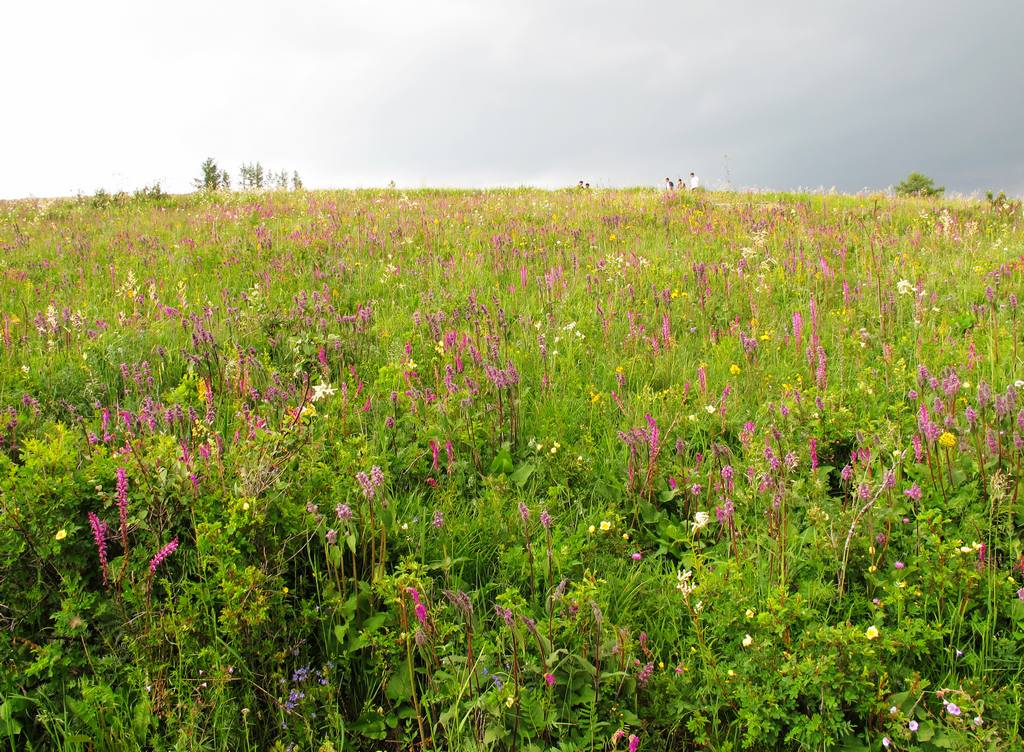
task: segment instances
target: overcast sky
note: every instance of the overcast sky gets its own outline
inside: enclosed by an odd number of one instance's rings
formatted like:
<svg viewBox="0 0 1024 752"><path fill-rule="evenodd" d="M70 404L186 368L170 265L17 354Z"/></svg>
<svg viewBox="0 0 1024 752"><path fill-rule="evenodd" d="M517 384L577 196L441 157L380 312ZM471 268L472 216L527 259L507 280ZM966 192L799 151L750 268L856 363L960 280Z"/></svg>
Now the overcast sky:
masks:
<svg viewBox="0 0 1024 752"><path fill-rule="evenodd" d="M952 191L1024 190L1024 2L1013 0L594 1L574 0L337 0L333 2L234 0L19 2L4 2L0 40L0 197L45 196L136 188L157 180L169 192L188 191L202 159L211 155L236 178L243 160L299 171L308 187L401 186L567 185L584 178L598 185L654 184L695 170L709 187L831 187L849 191L890 186L914 169L925 172Z"/></svg>

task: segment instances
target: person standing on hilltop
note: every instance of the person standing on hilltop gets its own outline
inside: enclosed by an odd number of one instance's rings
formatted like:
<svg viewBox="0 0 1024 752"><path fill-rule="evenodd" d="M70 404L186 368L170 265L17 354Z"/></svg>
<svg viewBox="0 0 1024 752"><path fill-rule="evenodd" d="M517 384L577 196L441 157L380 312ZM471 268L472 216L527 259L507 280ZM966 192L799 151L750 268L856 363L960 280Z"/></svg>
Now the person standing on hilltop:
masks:
<svg viewBox="0 0 1024 752"><path fill-rule="evenodd" d="M699 178L692 170L689 177L689 187L692 191L700 187Z"/></svg>
<svg viewBox="0 0 1024 752"><path fill-rule="evenodd" d="M685 191L686 189L686 183L682 177L680 177L677 182L679 189Z"/></svg>
<svg viewBox="0 0 1024 752"><path fill-rule="evenodd" d="M670 191L674 190L675 185L674 184L669 177L665 177L666 190Z"/></svg>

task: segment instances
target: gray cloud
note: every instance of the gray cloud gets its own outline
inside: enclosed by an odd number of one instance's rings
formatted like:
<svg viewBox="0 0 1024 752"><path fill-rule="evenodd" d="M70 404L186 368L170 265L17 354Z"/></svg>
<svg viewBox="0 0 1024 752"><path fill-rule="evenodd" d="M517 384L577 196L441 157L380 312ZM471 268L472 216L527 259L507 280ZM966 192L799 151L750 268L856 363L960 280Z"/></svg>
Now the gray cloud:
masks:
<svg viewBox="0 0 1024 752"><path fill-rule="evenodd" d="M0 196L42 195L137 187L158 178L170 190L187 190L199 162L210 154L233 170L248 159L301 171L308 185L326 187L377 184L429 185L570 184L581 178L610 185L649 184L696 169L708 184L783 188L833 186L846 190L889 186L911 170L923 170L955 192L1001 189L1024 194L1024 149L1018 134L1024 115L1024 58L1018 39L1024 24L1024 4L1012 0L981 2L742 2L464 1L237 2L201 3L190 0L172 5L118 2L95 8L72 2L20 4L12 10L10 43L0 51L8 112L0 129Z"/></svg>

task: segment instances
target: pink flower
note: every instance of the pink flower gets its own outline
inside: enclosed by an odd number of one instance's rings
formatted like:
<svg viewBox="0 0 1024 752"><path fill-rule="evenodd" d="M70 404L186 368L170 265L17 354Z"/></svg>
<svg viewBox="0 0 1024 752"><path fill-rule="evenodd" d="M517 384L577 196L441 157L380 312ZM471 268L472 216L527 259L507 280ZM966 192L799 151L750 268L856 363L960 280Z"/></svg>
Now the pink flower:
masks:
<svg viewBox="0 0 1024 752"><path fill-rule="evenodd" d="M107 525L100 520L94 513L89 512L88 517L93 533L94 539L97 547L98 557L100 561L104 585L108 580L108 570L106 540L106 535Z"/></svg>
<svg viewBox="0 0 1024 752"><path fill-rule="evenodd" d="M161 563L171 554L176 550L179 544L178 538L176 537L157 552L151 560L149 566L151 574L154 574Z"/></svg>
<svg viewBox="0 0 1024 752"><path fill-rule="evenodd" d="M117 483L117 505L119 512L120 531L123 549L126 553L128 548L127 539L127 511L128 503L126 469L120 466L116 471Z"/></svg>
<svg viewBox="0 0 1024 752"><path fill-rule="evenodd" d="M634 561L638 561L642 560L642 553L640 552L635 552L631 554L631 559Z"/></svg>
<svg viewBox="0 0 1024 752"><path fill-rule="evenodd" d="M546 673L544 677L545 681L549 687L553 686L556 682L555 676L551 673Z"/></svg>
<svg viewBox="0 0 1024 752"><path fill-rule="evenodd" d="M639 748L639 744L640 740L636 735L630 735L628 741L628 752L635 752Z"/></svg>
<svg viewBox="0 0 1024 752"><path fill-rule="evenodd" d="M407 591L413 599L415 604L414 612L418 620L422 626L427 627L427 611L425 606L421 603L419 593L415 588L409 587Z"/></svg>

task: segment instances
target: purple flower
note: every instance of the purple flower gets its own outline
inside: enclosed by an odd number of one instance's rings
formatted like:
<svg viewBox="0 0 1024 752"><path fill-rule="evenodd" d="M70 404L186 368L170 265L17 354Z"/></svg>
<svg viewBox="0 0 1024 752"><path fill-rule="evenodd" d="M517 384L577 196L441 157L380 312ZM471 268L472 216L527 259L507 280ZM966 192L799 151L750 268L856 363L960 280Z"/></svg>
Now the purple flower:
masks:
<svg viewBox="0 0 1024 752"><path fill-rule="evenodd" d="M904 490L904 495L918 502L922 497L922 491L916 482L909 489Z"/></svg>
<svg viewBox="0 0 1024 752"><path fill-rule="evenodd" d="M895 569L900 570L904 569L905 567L905 563L901 561L896 561L894 564Z"/></svg>
<svg viewBox="0 0 1024 752"><path fill-rule="evenodd" d="M108 579L108 570L106 538L107 525L103 522L93 513L89 512L88 517L93 533L94 539L97 547L98 557L100 561L104 584L106 584Z"/></svg>
<svg viewBox="0 0 1024 752"><path fill-rule="evenodd" d="M333 529L329 529L326 534L326 540L329 545L334 545L337 541L337 530Z"/></svg>
<svg viewBox="0 0 1024 752"><path fill-rule="evenodd" d="M960 707L954 703L951 702L946 704L946 709L949 714L955 717L958 717L963 713Z"/></svg>
<svg viewBox="0 0 1024 752"><path fill-rule="evenodd" d="M518 506L518 510L521 518L524 523L528 521L529 517L529 510L527 506L523 502L519 502Z"/></svg>
<svg viewBox="0 0 1024 752"><path fill-rule="evenodd" d="M338 520L342 521L346 521L351 519L353 515L351 508L348 504L338 504L335 509Z"/></svg>
<svg viewBox="0 0 1024 752"><path fill-rule="evenodd" d="M433 514L432 523L434 527L439 529L443 527L444 523L444 518L442 512L439 510L435 510Z"/></svg>
<svg viewBox="0 0 1024 752"><path fill-rule="evenodd" d="M364 472L361 471L356 474L356 479L360 486L363 494L367 499L372 500L375 495L375 488L369 476Z"/></svg>
<svg viewBox="0 0 1024 752"><path fill-rule="evenodd" d="M550 529L552 519L548 511L546 509L541 512L540 519L542 526L546 529Z"/></svg>
<svg viewBox="0 0 1024 752"><path fill-rule="evenodd" d="M127 490L128 486L127 482L126 471L124 467L119 467L116 472L117 505L119 513L120 532L124 551L127 552L128 547L127 540L127 517L128 499Z"/></svg>
<svg viewBox="0 0 1024 752"><path fill-rule="evenodd" d="M716 507L716 517L719 523L723 525L727 524L731 519L734 512L734 505L731 500L727 500L723 506Z"/></svg>
<svg viewBox="0 0 1024 752"><path fill-rule="evenodd" d="M918 721L912 720L908 723L908 727L911 732L916 732L919 727Z"/></svg>
<svg viewBox="0 0 1024 752"><path fill-rule="evenodd" d="M515 621L511 609L506 608L496 605L495 608L497 614L505 621L506 625L511 627Z"/></svg>
<svg viewBox="0 0 1024 752"><path fill-rule="evenodd" d="M149 566L151 574L154 574L161 563L171 554L176 550L179 544L178 538L176 537L157 552L151 560Z"/></svg>
<svg viewBox="0 0 1024 752"><path fill-rule="evenodd" d="M544 679L548 686L552 688L556 682L555 676L551 673L545 673Z"/></svg>
<svg viewBox="0 0 1024 752"><path fill-rule="evenodd" d="M384 474L380 467L376 466L372 466L370 473L370 479L375 488L380 487L384 482Z"/></svg>
<svg viewBox="0 0 1024 752"><path fill-rule="evenodd" d="M642 553L640 552L635 552L631 554L631 559L634 561L641 561L642 559Z"/></svg>

